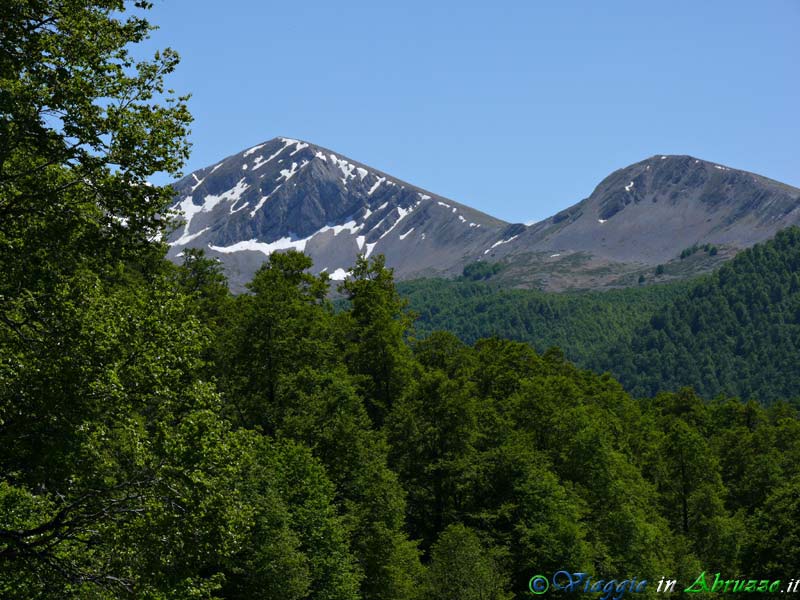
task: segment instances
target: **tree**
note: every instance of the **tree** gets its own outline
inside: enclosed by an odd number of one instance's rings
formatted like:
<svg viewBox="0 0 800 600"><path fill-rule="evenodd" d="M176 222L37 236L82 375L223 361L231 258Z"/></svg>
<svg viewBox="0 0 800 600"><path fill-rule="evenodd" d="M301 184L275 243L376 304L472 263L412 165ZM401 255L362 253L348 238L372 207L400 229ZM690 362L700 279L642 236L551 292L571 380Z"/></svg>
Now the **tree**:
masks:
<svg viewBox="0 0 800 600"><path fill-rule="evenodd" d="M190 117L183 98L165 90L164 79L177 65L178 55L169 49L155 55L153 61L134 61L130 46L144 40L153 28L141 15L125 16L127 8L144 9L150 4L144 1L102 0L89 3L72 0L10 1L0 6L0 139L0 256L6 271L25 257L25 269L12 271L29 285L70 268L76 260L107 264L109 256L125 257L136 251L152 251L150 242L162 229L164 212L171 200L171 189L147 185L147 178L160 170L177 175L188 150L186 135Z"/></svg>
<svg viewBox="0 0 800 600"><path fill-rule="evenodd" d="M420 373L405 395L394 405L386 423L392 450L392 462L404 483L410 502L409 518L412 535L421 538L426 550L446 525L458 520L467 503L468 487L466 483L472 470L475 459L474 445L478 436L477 421L477 405L472 388L457 379L449 379L439 370L425 370Z"/></svg>
<svg viewBox="0 0 800 600"><path fill-rule="evenodd" d="M215 417L219 399L199 374L199 357L208 339L206 331L187 308L187 298L164 278L163 247L154 241L166 226L163 217L171 200L171 189L147 185L147 178L160 170L176 176L187 151L186 129L190 119L183 100L164 89L164 77L177 65L177 55L168 50L149 61L134 62L129 46L143 40L152 28L144 18L125 11L147 9L147 2L50 0L32 2L13 0L0 5L0 269L0 483L0 591L27 597L58 597L129 594L180 597L208 594L222 583L219 574L201 571L212 546L225 554L245 524L236 519L236 505L223 501L219 486L228 481L211 473L222 466L211 458L224 455L226 424Z"/></svg>
<svg viewBox="0 0 800 600"><path fill-rule="evenodd" d="M221 388L228 399L230 413L239 425L250 428L258 426L266 433L273 433L284 417L284 408L280 405L278 390L282 376L299 372L305 367L325 368L330 365L335 353L331 332L332 324L331 308L326 296L328 289L327 275L314 276L307 272L312 264L311 259L300 253L292 251L285 253L273 253L247 286L253 294L237 298L232 310L231 322L228 329L220 333L216 364Z"/></svg>
<svg viewBox="0 0 800 600"><path fill-rule="evenodd" d="M183 251L183 264L176 269L176 280L183 293L193 296L196 301L196 314L214 330L221 325L230 296L227 279L223 272L222 263L217 259L207 258L203 249L187 248Z"/></svg>
<svg viewBox="0 0 800 600"><path fill-rule="evenodd" d="M307 367L282 379L279 393L281 405L285 407L284 417L278 428L278 436L291 438L307 445L326 467L327 474L336 487L336 500L351 534L351 548L362 570L361 598L365 600L410 600L417 597L416 589L422 577L416 544L408 540L404 532L406 503L404 491L396 475L389 468L387 462L388 445L383 434L373 429L362 400L357 394L346 369L342 365L323 371Z"/></svg>
<svg viewBox="0 0 800 600"><path fill-rule="evenodd" d="M396 399L400 396L408 381L410 372L410 352L404 340L411 324L411 318L405 311L405 303L398 294L394 284L392 270L385 267L385 259L381 254L370 260L360 256L351 272L351 277L340 286L340 291L347 295L351 309L342 315L344 353L353 373L362 377L368 411L375 424L380 425Z"/></svg>
<svg viewBox="0 0 800 600"><path fill-rule="evenodd" d="M454 524L444 530L432 550L432 559L429 574L428 593L426 597L432 600L510 600L513 596L507 591L509 587L509 579L503 568L503 553L498 549L484 546L475 532L461 524Z"/></svg>

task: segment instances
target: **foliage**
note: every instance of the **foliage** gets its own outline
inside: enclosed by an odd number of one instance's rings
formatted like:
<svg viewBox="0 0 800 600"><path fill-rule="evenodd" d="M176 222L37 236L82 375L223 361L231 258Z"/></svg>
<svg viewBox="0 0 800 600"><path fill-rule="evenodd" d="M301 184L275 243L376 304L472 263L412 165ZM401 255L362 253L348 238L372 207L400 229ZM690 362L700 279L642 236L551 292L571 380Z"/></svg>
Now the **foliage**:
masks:
<svg viewBox="0 0 800 600"><path fill-rule="evenodd" d="M600 292L550 293L533 290L506 289L479 282L456 281L440 279L426 279L398 283L398 289L418 318L414 323L417 336L423 337L437 330L450 331L466 342L472 343L482 338L494 336L531 343L540 353L554 346L561 348L568 358L582 365L592 364L592 359L605 351L613 340L626 340L638 325L647 321L653 312L684 292L690 284L674 283Z"/></svg>
<svg viewBox="0 0 800 600"><path fill-rule="evenodd" d="M463 279L472 281L485 280L489 279L503 270L504 266L502 263L497 262L477 261L478 262L471 263L464 267L462 275Z"/></svg>
<svg viewBox="0 0 800 600"><path fill-rule="evenodd" d="M588 364L613 372L635 395L653 395L660 390L675 390L682 386L691 386L708 399L720 394L769 403L779 399L795 399L800 389L800 372L797 368L800 346L800 228L789 228L778 233L775 239L742 252L712 275L704 278L692 289L655 312L648 321L639 324L629 340L612 344L608 352L599 355Z"/></svg>

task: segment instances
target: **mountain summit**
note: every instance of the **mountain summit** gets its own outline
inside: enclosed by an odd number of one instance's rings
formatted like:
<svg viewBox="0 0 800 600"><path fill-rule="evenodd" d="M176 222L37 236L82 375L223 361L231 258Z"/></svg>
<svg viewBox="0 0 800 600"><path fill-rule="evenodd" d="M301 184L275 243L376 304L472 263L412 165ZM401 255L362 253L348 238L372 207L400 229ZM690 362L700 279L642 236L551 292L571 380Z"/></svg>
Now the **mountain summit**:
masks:
<svg viewBox="0 0 800 600"><path fill-rule="evenodd" d="M600 183L589 198L531 227L519 239L516 245L527 249L583 251L615 261L655 264L671 260L684 248L700 243L708 243L742 249L772 237L778 229L800 222L800 190L757 175L688 156L657 155L610 174Z"/></svg>
<svg viewBox="0 0 800 600"><path fill-rule="evenodd" d="M631 284L633 276L651 271L653 266L678 260L682 250L700 244L720 246L719 257L694 269L708 268L752 244L770 238L780 229L800 222L800 190L754 174L687 156L657 155L612 173L584 200L534 225L511 224L420 188L324 148L296 139L274 138L191 174L174 185L178 197L173 209L184 222L170 237L169 257L177 261L186 247L201 247L222 260L234 289L241 289L271 252L293 248L310 254L317 272L327 271L335 281L345 278L357 255L384 254L399 279L431 275L453 276L466 265L479 260L502 261L509 284L556 289L596 287Z"/></svg>
<svg viewBox="0 0 800 600"><path fill-rule="evenodd" d="M229 157L213 166L194 172L174 185L179 199L173 209L181 214L185 223L170 238L170 256L176 259L185 247L201 247L223 261L235 287L247 282L258 267L271 252L293 248L307 253L313 258L316 271L327 271L333 279L343 279L359 254L383 253L399 277L456 272L482 249L492 244L508 224L500 220L417 187L319 146L288 138L276 138Z"/></svg>

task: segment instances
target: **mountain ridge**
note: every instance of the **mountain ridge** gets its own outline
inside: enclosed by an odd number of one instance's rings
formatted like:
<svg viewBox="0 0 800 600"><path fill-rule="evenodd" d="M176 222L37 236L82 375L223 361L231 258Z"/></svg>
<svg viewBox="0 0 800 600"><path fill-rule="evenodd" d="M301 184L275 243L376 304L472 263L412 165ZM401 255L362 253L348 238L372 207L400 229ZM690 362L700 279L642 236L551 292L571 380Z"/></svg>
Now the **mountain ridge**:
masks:
<svg viewBox="0 0 800 600"><path fill-rule="evenodd" d="M510 223L412 184L316 144L282 136L258 144L192 173L175 183L176 201L173 209L185 223L169 236L169 258L178 261L185 247L201 247L222 261L235 289L241 289L271 252L293 248L308 253L314 261L316 272L327 271L334 279L343 280L358 254L383 253L399 280L425 276L455 276L469 263L484 260L510 264L516 279L508 284L557 290L629 285L634 275L643 274L656 265L675 260L683 249L698 244L718 244L723 252L708 267L774 235L777 230L800 222L800 190L762 176L686 155L655 155L611 173L598 184L590 196L544 220L532 224Z"/></svg>

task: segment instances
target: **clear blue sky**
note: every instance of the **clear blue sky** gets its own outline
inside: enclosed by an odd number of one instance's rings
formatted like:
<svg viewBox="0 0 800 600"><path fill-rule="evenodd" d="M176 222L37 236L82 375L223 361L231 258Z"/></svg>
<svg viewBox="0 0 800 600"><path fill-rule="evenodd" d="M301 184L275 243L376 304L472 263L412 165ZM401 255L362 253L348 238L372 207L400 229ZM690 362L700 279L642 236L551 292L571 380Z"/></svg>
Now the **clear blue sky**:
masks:
<svg viewBox="0 0 800 600"><path fill-rule="evenodd" d="M278 135L312 141L437 193L513 222L539 220L589 195L597 183L611 171L655 154L689 154L800 186L800 0L548 1L352 1L158 0L149 18L161 28L152 38L153 47L171 46L182 55L182 63L170 82L177 91L191 93L193 151L186 173Z"/></svg>

